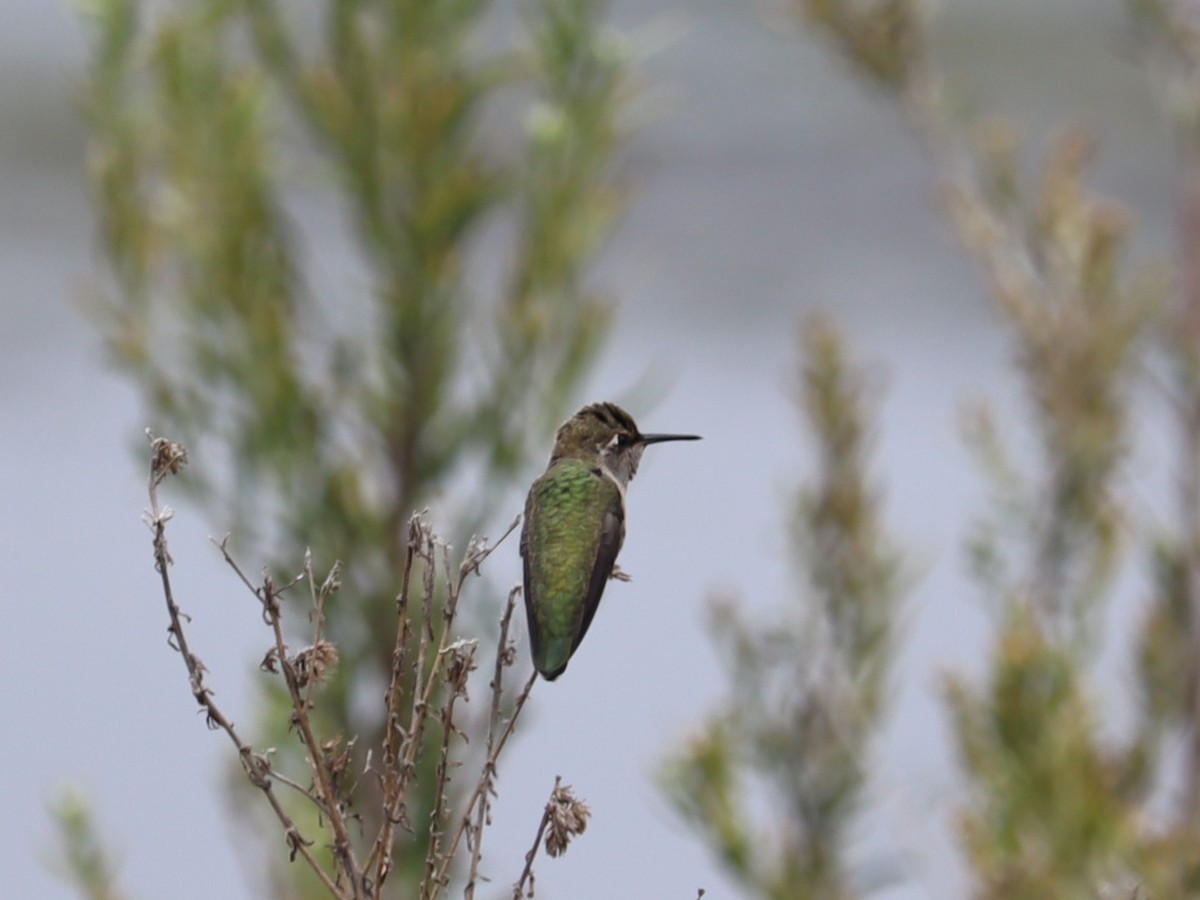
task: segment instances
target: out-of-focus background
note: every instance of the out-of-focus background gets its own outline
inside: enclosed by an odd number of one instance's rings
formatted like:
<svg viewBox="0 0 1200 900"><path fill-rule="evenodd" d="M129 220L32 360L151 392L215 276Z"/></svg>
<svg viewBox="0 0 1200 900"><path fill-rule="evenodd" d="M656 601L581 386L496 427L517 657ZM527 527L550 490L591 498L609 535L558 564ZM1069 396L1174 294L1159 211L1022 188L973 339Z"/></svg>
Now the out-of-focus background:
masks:
<svg viewBox="0 0 1200 900"><path fill-rule="evenodd" d="M538 862L538 896L576 898L733 896L737 893L667 807L651 777L661 758L693 728L723 686L704 626L707 597L734 591L752 607L785 597L790 585L781 500L806 470L805 444L788 393L794 377L796 322L808 310L828 309L875 372L883 400L877 470L888 518L921 568L906 607L905 638L894 681L895 698L868 793L876 809L853 839L883 898L961 898L966 883L950 827L958 782L936 678L947 667L971 672L982 651L986 618L965 572L959 539L984 494L960 437L962 403L986 395L997 402L1001 421L1019 415L1005 342L977 273L937 213L933 175L894 110L854 80L824 44L783 22L770 2L617 3L615 21L653 51L642 68L652 118L635 136L628 166L637 193L602 272L621 300L615 330L583 400L621 397L647 377L664 400L637 415L645 430L700 432L705 442L650 450L630 496L628 539L620 564L636 579L613 586L567 677L542 687L505 763L484 869L500 889L516 876L555 774L563 776L591 806L595 818L565 859ZM25 897L71 896L50 872L54 832L46 808L63 785L78 785L89 795L134 897L251 897L219 788L230 747L194 713L181 663L166 645L166 620L152 565L137 435L147 425L130 384L106 367L98 338L76 307L100 263L83 179L85 133L71 102L86 54L81 24L66 4L0 2L0 362L0 484L3 635L0 639L0 790L8 826L0 846L0 893ZM1169 254L1173 213L1169 146L1140 70L1125 58L1121 4L1113 0L945 0L935 12L936 54L982 106L1024 121L1035 149L1062 123L1085 124L1099 139L1098 185L1136 212L1140 246ZM258 612L218 559L200 515L184 503L172 528L178 591L193 618L192 638L224 706L239 721L250 719L248 684L265 647ZM488 566L501 583L520 578L516 544L510 541Z"/></svg>

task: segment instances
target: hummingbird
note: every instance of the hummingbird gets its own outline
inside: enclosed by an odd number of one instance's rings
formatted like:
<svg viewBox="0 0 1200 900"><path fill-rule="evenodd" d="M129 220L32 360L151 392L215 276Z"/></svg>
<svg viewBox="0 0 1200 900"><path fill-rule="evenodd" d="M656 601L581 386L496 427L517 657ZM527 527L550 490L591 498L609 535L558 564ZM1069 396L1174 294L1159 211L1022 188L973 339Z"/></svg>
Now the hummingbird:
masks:
<svg viewBox="0 0 1200 900"><path fill-rule="evenodd" d="M559 427L547 470L532 484L526 503L520 545L524 571L524 596L535 668L548 681L561 675L591 624L609 578L628 578L614 565L625 536L625 495L647 445L669 441L700 440L699 435L641 434L630 414L611 402L587 404Z"/></svg>

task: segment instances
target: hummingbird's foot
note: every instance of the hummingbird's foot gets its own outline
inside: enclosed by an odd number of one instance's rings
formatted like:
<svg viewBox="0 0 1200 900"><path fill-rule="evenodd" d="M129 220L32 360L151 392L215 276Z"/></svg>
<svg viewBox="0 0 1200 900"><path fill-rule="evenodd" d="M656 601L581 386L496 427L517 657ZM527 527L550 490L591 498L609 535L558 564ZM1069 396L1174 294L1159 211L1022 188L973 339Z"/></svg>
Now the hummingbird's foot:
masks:
<svg viewBox="0 0 1200 900"><path fill-rule="evenodd" d="M632 576L620 569L620 567L614 564L609 576L610 580L616 580L624 582L632 582Z"/></svg>

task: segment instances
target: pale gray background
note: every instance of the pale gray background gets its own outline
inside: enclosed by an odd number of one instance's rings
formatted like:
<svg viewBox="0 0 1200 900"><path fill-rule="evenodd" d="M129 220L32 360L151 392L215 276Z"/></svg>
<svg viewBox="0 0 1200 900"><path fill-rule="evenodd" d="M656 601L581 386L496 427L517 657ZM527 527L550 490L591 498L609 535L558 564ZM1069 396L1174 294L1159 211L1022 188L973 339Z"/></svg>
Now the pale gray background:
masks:
<svg viewBox="0 0 1200 900"><path fill-rule="evenodd" d="M962 897L965 884L947 823L959 795L935 678L945 667L978 670L987 619L965 574L959 536L984 494L958 434L962 401L988 395L1015 419L1018 393L1003 377L1009 353L978 276L936 214L932 175L894 111L850 79L824 45L772 29L771 7L735 0L625 2L618 17L649 45L670 38L645 65L658 119L636 139L630 169L642 191L605 265L624 307L585 400L618 397L646 373L666 391L663 403L639 416L645 429L701 432L705 443L652 449L631 492L628 542L621 561L636 581L612 587L586 643L561 682L544 686L504 763L485 867L500 895L516 875L555 773L574 785L595 811L587 833L562 860L538 862L538 897L590 898L732 896L737 894L669 811L649 777L664 753L687 735L723 686L703 624L706 597L730 589L762 607L792 596L780 503L804 471L805 450L787 392L795 369L794 327L802 312L823 306L838 317L884 388L879 471L889 516L923 574L908 601L906 641L895 680L898 703L883 740L870 794L883 812L865 819L854 846L881 898ZM86 788L122 863L123 881L137 898L250 898L217 787L231 748L195 714L179 658L165 646L165 613L150 558L142 473L129 448L145 421L130 385L106 369L97 339L75 308L97 261L82 177L84 136L69 99L85 56L80 24L62 3L0 2L0 382L0 624L0 806L0 894L27 897L68 897L44 863L53 842L46 804L66 783ZM1098 182L1137 211L1144 246L1169 253L1172 214L1169 146L1140 71L1123 58L1121 5L1113 0L946 0L938 18L939 53L970 77L982 106L1021 116L1039 147L1058 121L1086 123L1102 140ZM257 613L206 541L212 527L185 505L171 531L178 594L194 618L191 636L228 713L249 725L248 685L266 643ZM488 563L502 584L520 576L515 542ZM1149 411L1142 452L1161 457L1171 438ZM1110 668L1118 684L1128 663L1117 653ZM1161 489L1139 482L1135 502ZM1135 566L1125 594L1142 592ZM1133 606L1125 602L1111 617L1120 624Z"/></svg>

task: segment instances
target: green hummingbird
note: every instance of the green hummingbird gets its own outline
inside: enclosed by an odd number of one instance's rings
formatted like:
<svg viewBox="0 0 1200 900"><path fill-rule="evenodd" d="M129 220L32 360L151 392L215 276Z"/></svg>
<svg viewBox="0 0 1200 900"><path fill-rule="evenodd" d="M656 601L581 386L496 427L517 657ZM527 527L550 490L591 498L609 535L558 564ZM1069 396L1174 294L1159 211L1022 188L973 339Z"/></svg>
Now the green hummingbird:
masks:
<svg viewBox="0 0 1200 900"><path fill-rule="evenodd" d="M561 675L589 628L609 578L624 576L614 565L624 539L625 493L647 445L659 442L700 439L697 435L641 434L631 416L613 403L598 403L585 406L559 427L547 470L532 484L526 503L520 546L524 570L524 596L535 668L548 681Z"/></svg>

